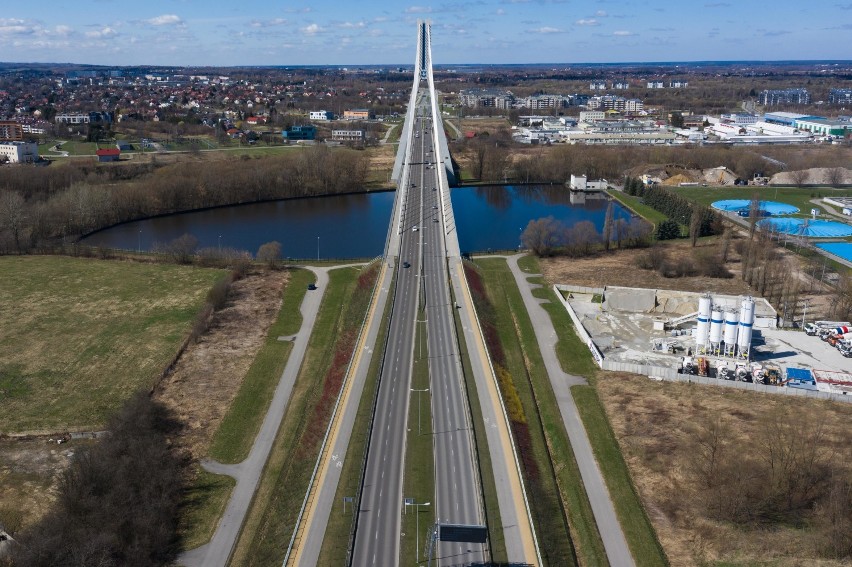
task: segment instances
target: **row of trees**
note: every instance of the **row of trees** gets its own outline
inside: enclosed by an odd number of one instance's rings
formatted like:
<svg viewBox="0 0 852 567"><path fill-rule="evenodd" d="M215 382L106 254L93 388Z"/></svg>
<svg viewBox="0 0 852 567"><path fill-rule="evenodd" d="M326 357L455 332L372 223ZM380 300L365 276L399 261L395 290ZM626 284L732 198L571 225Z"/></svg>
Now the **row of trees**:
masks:
<svg viewBox="0 0 852 567"><path fill-rule="evenodd" d="M619 219L613 220L612 213L608 211L603 233L599 232L591 221L582 221L569 227L551 217L531 220L520 236L522 244L538 256L548 256L558 253L574 257L588 256L603 248L608 251L613 245L618 249L642 247L650 245L652 229L651 225L643 220L635 218L629 220Z"/></svg>
<svg viewBox="0 0 852 567"><path fill-rule="evenodd" d="M362 189L367 177L368 161L362 152L317 146L284 154L240 161L184 162L159 167L146 172L125 183L107 183L99 174L95 181L78 178L82 172L73 173L64 180L71 183L63 187L62 177L51 190L0 191L3 197L0 207L0 251L21 251L59 238L73 237L118 223L157 215L217 206L286 198L338 194Z"/></svg>
<svg viewBox="0 0 852 567"><path fill-rule="evenodd" d="M707 207L691 202L685 198L673 192L661 187L646 188L641 180L628 177L625 180L624 190L627 194L641 197L645 204L664 214L670 219L681 225L689 226L693 247L698 237L721 233L723 226L721 220L718 215Z"/></svg>

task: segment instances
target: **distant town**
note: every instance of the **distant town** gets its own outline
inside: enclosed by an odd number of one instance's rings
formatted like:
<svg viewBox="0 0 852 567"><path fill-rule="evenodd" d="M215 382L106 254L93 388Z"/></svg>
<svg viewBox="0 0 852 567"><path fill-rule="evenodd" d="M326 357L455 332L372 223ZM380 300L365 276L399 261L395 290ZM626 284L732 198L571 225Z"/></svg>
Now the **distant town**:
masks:
<svg viewBox="0 0 852 567"><path fill-rule="evenodd" d="M280 144L324 142L364 147L380 142L392 122L405 112L405 87L412 70L404 67L254 68L202 69L86 68L78 66L0 65L0 163L32 163L66 154L59 141L78 140L96 144L92 153L101 161L119 160L122 152L211 149L232 144ZM730 64L630 67L620 69L579 66L575 68L519 67L456 68L436 70L436 85L442 97L441 111L448 122L470 116L505 116L511 123L511 139L520 144L605 144L632 145L720 144L724 145L842 143L852 132L852 88L846 87L850 70L836 64ZM451 137L473 136L474 132L451 130Z"/></svg>

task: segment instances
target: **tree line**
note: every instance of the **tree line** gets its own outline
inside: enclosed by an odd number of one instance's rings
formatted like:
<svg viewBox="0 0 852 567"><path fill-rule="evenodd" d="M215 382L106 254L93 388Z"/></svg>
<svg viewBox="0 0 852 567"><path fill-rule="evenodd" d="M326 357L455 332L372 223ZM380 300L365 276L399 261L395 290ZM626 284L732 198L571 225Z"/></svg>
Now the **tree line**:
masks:
<svg viewBox="0 0 852 567"><path fill-rule="evenodd" d="M169 409L139 391L109 423L108 434L91 447L78 451L60 479L56 505L42 520L17 535L8 560L16 567L53 565L80 566L133 566L168 565L176 558L180 542L177 534L178 516L188 458L174 449L169 439L178 433L181 425Z"/></svg>
<svg viewBox="0 0 852 567"><path fill-rule="evenodd" d="M574 257L588 256L596 253L602 249L608 251L613 247L620 249L645 247L651 245L652 226L641 218L633 218L629 220L613 218L613 205L610 201L607 211L603 231L599 232L592 221L582 221L568 227L551 216L543 218L531 220L521 234L521 243L539 257L559 254Z"/></svg>
<svg viewBox="0 0 852 567"><path fill-rule="evenodd" d="M26 169L36 180L26 180L22 174L0 182L0 252L18 252L66 238L73 238L118 223L159 215L211 207L287 198L339 194L362 189L368 173L368 161L362 152L342 149L332 151L322 145L278 155L253 158L246 157L241 160L184 162L158 166L122 166L115 168L69 168L65 171ZM124 175L131 179L119 183Z"/></svg>

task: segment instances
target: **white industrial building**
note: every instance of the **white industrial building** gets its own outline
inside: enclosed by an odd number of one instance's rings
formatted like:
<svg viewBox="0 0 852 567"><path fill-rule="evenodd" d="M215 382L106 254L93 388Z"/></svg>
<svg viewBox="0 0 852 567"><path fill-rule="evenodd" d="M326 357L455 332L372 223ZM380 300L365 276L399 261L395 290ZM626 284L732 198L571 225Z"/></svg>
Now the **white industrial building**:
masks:
<svg viewBox="0 0 852 567"><path fill-rule="evenodd" d="M9 163L32 163L38 161L39 157L37 144L33 142L13 141L9 142L0 142L0 161L6 161Z"/></svg>
<svg viewBox="0 0 852 567"><path fill-rule="evenodd" d="M569 185L570 189L574 191L602 191L607 189L608 184L606 179L596 180L588 180L586 175L577 176L571 173Z"/></svg>
<svg viewBox="0 0 852 567"><path fill-rule="evenodd" d="M309 118L311 120L322 121L326 121L333 120L334 116L332 112L324 110L317 111L310 111Z"/></svg>

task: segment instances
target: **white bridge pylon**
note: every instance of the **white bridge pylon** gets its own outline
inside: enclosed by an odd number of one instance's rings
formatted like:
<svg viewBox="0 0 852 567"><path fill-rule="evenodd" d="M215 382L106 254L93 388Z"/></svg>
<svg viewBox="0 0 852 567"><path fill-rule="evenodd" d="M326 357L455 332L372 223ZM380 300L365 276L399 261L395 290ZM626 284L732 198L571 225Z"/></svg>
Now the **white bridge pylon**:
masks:
<svg viewBox="0 0 852 567"><path fill-rule="evenodd" d="M436 153L436 161L443 161L445 176L450 181L454 181L454 175L447 142L433 80L431 48L431 22L418 20L418 38L412 89L399 146L392 174L392 180L398 183L403 178L402 173L410 148L417 102L422 80L427 82L430 101L434 138L440 151Z"/></svg>

